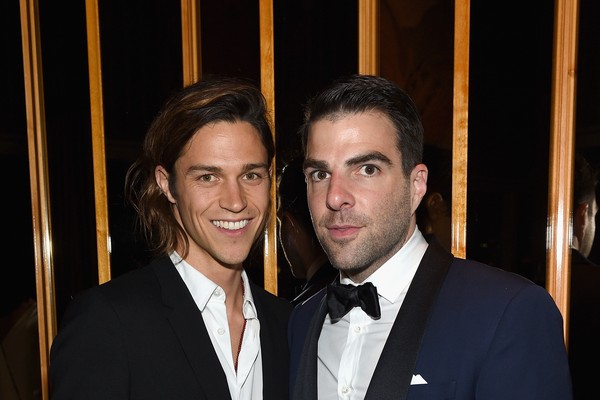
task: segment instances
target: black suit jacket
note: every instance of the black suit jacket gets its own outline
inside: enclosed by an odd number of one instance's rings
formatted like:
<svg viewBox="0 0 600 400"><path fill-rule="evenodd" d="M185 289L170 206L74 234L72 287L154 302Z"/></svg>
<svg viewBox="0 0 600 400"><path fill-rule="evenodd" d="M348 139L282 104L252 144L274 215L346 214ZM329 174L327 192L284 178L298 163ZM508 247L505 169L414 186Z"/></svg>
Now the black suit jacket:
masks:
<svg viewBox="0 0 600 400"><path fill-rule="evenodd" d="M85 291L74 299L65 313L59 332L52 345L50 369L52 400L75 399L87 400L148 399L164 400L189 399L230 399L226 377L211 342L201 314L185 284L169 258L163 256L147 266ZM288 393L288 368L289 358L286 337L290 304L251 283L251 288L259 319L263 372L263 391L265 400L282 400Z"/></svg>

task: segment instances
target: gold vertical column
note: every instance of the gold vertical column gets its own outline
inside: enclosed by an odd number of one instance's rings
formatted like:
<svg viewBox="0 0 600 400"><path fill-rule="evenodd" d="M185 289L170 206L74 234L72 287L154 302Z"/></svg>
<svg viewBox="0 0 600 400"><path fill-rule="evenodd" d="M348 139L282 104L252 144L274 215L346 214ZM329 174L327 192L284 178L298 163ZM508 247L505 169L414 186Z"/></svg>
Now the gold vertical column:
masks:
<svg viewBox="0 0 600 400"><path fill-rule="evenodd" d="M23 53L24 79L27 125L28 152L33 226L34 255L36 275L36 295L37 299L42 400L49 400L49 383L48 372L50 347L57 330L54 294L52 242L49 183L46 138L45 114L38 4L37 0L20 0L20 9Z"/></svg>
<svg viewBox="0 0 600 400"><path fill-rule="evenodd" d="M273 4L272 0L259 0L260 36L260 51L261 89L267 101L267 106L270 111L273 137L275 141L275 95L274 90L275 84L274 73L274 37ZM264 288L273 294L277 294L278 290L277 269L277 240L276 201L277 197L276 178L276 159L274 158L272 162L270 201L270 217L264 235Z"/></svg>
<svg viewBox="0 0 600 400"><path fill-rule="evenodd" d="M199 0L181 0L182 41L183 80L183 85L187 86L199 80L202 74L201 63L200 19Z"/></svg>
<svg viewBox="0 0 600 400"><path fill-rule="evenodd" d="M550 146L550 162L548 204L546 287L560 309L564 320L565 338L568 342L570 267L571 256L570 251L571 236L570 219L572 207L574 138L575 116L575 107L578 13L579 5L578 0L556 0L555 8L552 92L551 131Z"/></svg>
<svg viewBox="0 0 600 400"><path fill-rule="evenodd" d="M454 40L454 78L453 101L453 145L452 190L452 228L451 251L457 257L466 258L466 226L467 192L468 139L469 60L470 26L470 0L455 0Z"/></svg>
<svg viewBox="0 0 600 400"><path fill-rule="evenodd" d="M106 171L103 102L100 39L98 5L98 0L86 0L86 21L90 96L93 163L96 223L96 230L98 261L98 277L99 283L103 283L111 279L110 260L110 240L107 198L107 182Z"/></svg>
<svg viewBox="0 0 600 400"><path fill-rule="evenodd" d="M358 64L359 74L379 75L379 67L380 63L379 56L379 0L359 0L358 5L358 58L359 56Z"/></svg>

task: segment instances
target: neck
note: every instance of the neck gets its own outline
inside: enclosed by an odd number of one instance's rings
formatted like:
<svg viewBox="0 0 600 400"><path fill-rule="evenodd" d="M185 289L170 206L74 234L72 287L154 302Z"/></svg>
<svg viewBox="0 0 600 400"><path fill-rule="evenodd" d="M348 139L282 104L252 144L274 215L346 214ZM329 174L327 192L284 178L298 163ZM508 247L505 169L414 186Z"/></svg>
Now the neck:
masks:
<svg viewBox="0 0 600 400"><path fill-rule="evenodd" d="M233 293L240 289L239 286L243 269L243 264L234 264L230 265L221 263L213 258L202 252L193 252L191 248L185 260L188 264L225 290L226 294Z"/></svg>

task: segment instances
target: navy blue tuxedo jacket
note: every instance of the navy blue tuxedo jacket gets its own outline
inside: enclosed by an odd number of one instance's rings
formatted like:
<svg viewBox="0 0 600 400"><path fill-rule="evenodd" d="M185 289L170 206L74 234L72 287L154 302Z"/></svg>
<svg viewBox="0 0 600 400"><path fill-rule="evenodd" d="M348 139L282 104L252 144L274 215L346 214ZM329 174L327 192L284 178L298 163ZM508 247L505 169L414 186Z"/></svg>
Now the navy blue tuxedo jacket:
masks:
<svg viewBox="0 0 600 400"><path fill-rule="evenodd" d="M572 398L571 382L563 333L563 319L552 298L544 288L518 275L472 261L455 258L434 240L430 240L430 244L421 262L391 331L375 370L365 398L373 400L399 399L420 400L456 399L515 400L567 400ZM311 298L295 307L290 318L289 335L291 358L290 381L293 400L317 400L317 346L320 333L327 311L324 299L326 291L322 290ZM410 385L412 375L420 375L428 384Z"/></svg>
<svg viewBox="0 0 600 400"><path fill-rule="evenodd" d="M61 328L52 345L50 370L53 400L73 399L92 400L154 399L159 400L230 399L226 378L203 321L202 316L185 284L169 258L163 256L145 267L131 272L83 292L71 302L61 322ZM260 338L262 350L264 400L281 400L288 396L288 372L289 356L287 342L287 324L291 307L288 302L251 283L251 289L260 322Z"/></svg>

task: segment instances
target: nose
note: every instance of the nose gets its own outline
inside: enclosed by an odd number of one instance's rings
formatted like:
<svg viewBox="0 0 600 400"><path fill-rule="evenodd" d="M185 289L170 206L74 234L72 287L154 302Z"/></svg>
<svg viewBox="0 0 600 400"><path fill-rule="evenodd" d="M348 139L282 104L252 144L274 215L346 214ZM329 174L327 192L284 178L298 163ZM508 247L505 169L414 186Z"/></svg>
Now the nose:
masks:
<svg viewBox="0 0 600 400"><path fill-rule="evenodd" d="M337 211L354 206L354 196L352 195L351 182L342 175L332 175L329 181L329 184L327 190L326 204L329 209Z"/></svg>
<svg viewBox="0 0 600 400"><path fill-rule="evenodd" d="M239 212L245 209L247 205L247 201L245 192L243 186L237 181L231 181L224 185L220 199L219 203L220 207L228 210L232 212Z"/></svg>

